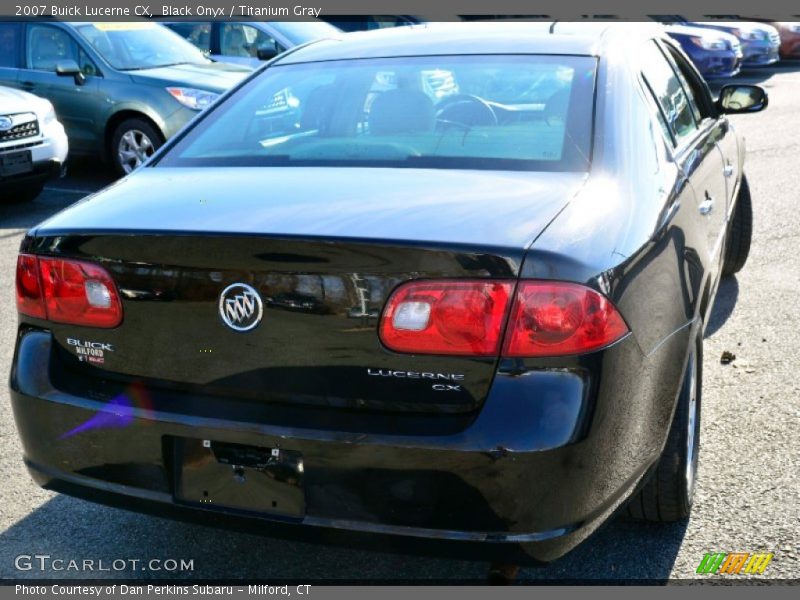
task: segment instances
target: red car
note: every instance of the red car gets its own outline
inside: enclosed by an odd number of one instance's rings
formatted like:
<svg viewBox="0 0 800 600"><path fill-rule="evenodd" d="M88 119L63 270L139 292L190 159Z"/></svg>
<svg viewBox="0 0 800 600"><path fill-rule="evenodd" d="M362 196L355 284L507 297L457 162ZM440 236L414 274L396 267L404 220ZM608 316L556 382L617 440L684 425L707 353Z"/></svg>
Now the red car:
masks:
<svg viewBox="0 0 800 600"><path fill-rule="evenodd" d="M782 58L800 58L800 22L773 22L772 25L776 27L780 34L781 43L780 48L780 54Z"/></svg>
<svg viewBox="0 0 800 600"><path fill-rule="evenodd" d="M777 29L780 35L780 45L779 52L781 58L800 58L800 22L782 22L768 21L756 19L750 19L768 23Z"/></svg>

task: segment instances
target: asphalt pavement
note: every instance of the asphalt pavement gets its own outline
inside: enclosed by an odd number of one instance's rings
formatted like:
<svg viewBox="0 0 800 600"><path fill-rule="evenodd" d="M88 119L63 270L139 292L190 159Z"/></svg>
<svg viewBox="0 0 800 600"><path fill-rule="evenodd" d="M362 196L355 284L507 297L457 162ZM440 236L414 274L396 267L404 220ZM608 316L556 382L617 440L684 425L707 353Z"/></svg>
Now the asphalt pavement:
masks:
<svg viewBox="0 0 800 600"><path fill-rule="evenodd" d="M616 519L582 547L549 566L522 569L518 579L694 579L697 566L706 552L775 552L764 578L800 579L800 393L798 327L800 323L800 210L800 63L784 64L746 72L736 80L763 84L770 93L770 106L764 113L733 117L735 127L746 136L748 151L746 167L754 202L755 222L754 242L748 264L740 274L722 282L705 343L703 405L700 462L695 506L689 522L663 526ZM47 578L145 578L186 577L196 579L234 578L480 580L486 575L486 563L403 554L386 547L366 552L355 547L302 543L184 523L114 509L44 491L33 483L21 462L22 453L10 409L6 385L0 389L0 579ZM40 198L28 205L0 205L0 363L7 374L13 353L16 325L13 287L15 262L20 239L27 228L113 180L113 176L93 162L74 165L70 176L48 186ZM125 561L155 559L191 560L191 572L141 570L138 565L115 571L70 570L68 560ZM64 570L18 570L28 564L21 556L38 554L65 560ZM737 356L731 364L720 364L724 350Z"/></svg>

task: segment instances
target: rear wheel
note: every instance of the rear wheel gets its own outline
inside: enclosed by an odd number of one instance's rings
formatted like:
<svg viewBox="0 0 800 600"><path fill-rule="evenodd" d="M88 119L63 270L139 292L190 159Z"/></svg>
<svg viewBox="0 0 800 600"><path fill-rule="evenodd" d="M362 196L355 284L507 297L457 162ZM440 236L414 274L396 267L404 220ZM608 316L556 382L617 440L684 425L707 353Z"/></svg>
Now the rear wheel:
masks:
<svg viewBox="0 0 800 600"><path fill-rule="evenodd" d="M133 118L122 122L116 129L111 142L111 159L116 171L123 176L128 174L143 164L164 142L163 136L155 127L145 120Z"/></svg>
<svg viewBox="0 0 800 600"><path fill-rule="evenodd" d="M731 275L741 270L747 261L751 244L753 221L753 215L750 191L747 178L743 175L726 243L723 270L723 275Z"/></svg>
<svg viewBox="0 0 800 600"><path fill-rule="evenodd" d="M688 517L691 510L694 493L698 460L702 379L702 338L699 336L689 357L680 394L665 448L661 457L651 478L630 502L628 506L629 515L638 519L657 522L674 522Z"/></svg>

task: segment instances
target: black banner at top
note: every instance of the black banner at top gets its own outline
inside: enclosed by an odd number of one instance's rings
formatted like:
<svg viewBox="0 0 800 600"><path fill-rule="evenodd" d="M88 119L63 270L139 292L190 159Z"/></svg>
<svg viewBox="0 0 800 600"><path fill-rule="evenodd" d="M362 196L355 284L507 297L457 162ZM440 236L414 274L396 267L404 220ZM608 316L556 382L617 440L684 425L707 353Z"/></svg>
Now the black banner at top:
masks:
<svg viewBox="0 0 800 600"><path fill-rule="evenodd" d="M752 0L642 0L634 3L629 0L501 0L438 0L434 3L428 0L125 0L0 0L0 18L52 18L81 21L121 21L166 16L178 19L217 20L306 20L328 15L412 15L422 19L439 21L458 20L464 16L488 18L506 16L536 20L573 20L594 19L648 21L651 15L679 15L689 20L725 19L731 20L754 19L800 21L800 4L791 0L756 2Z"/></svg>

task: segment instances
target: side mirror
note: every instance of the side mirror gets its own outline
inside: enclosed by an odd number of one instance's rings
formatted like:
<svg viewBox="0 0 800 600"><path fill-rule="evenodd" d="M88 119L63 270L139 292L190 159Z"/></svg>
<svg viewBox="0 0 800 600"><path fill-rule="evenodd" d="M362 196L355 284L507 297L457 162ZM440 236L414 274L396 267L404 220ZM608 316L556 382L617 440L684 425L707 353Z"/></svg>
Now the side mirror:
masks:
<svg viewBox="0 0 800 600"><path fill-rule="evenodd" d="M765 109L768 105L768 93L761 87L756 85L740 84L730 84L722 87L717 102L717 106L720 112L728 114L747 113L757 112Z"/></svg>
<svg viewBox="0 0 800 600"><path fill-rule="evenodd" d="M86 80L84 75L76 61L71 59L68 59L57 62L55 71L58 76L71 76L74 78L76 85L83 85Z"/></svg>
<svg viewBox="0 0 800 600"><path fill-rule="evenodd" d="M256 53L258 59L263 61L270 60L278 55L279 51L275 43L266 43L258 46Z"/></svg>

